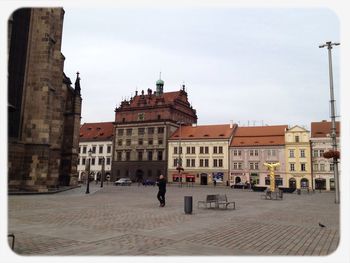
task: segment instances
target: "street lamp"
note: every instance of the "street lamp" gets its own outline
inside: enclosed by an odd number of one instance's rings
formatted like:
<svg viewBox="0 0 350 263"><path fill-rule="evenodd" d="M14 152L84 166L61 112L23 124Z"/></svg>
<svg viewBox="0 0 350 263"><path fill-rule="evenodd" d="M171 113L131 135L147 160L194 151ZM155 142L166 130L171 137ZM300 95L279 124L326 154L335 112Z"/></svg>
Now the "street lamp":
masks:
<svg viewBox="0 0 350 263"><path fill-rule="evenodd" d="M103 186L103 182L105 170L105 157L102 157L102 162L101 177L101 187L100 185L101 189Z"/></svg>
<svg viewBox="0 0 350 263"><path fill-rule="evenodd" d="M177 124L179 124L179 146L178 155L179 153L178 162L178 168L177 166L178 172L178 177L180 181L180 185L178 186L182 187L182 179L181 170L183 170L182 166L181 153L182 152L181 147L181 135L182 137L181 130L182 124L184 124L184 122L178 121Z"/></svg>
<svg viewBox="0 0 350 263"><path fill-rule="evenodd" d="M87 183L86 194L89 194L90 193L89 190L90 173L90 165L92 153L92 149L90 148L88 152L88 157L89 155L88 162L87 177Z"/></svg>
<svg viewBox="0 0 350 263"><path fill-rule="evenodd" d="M333 79L332 60L332 53L331 55L332 46L337 46L341 44L339 43L333 43L330 41L325 44L319 46L319 48L322 48L327 47L328 51L329 69L330 91L331 114L332 125L331 130L332 143L333 151L337 151L336 130L335 112L334 97ZM335 192L335 203L340 203L339 182L338 164L338 160L337 156L333 156L334 170Z"/></svg>

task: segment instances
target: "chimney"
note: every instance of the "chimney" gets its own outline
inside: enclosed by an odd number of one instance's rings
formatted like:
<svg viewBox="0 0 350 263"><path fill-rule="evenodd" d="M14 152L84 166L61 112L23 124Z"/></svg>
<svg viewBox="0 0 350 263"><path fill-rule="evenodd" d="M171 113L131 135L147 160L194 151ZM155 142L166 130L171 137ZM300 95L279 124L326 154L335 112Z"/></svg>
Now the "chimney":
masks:
<svg viewBox="0 0 350 263"><path fill-rule="evenodd" d="M230 129L234 128L233 127L233 120L231 120L230 123Z"/></svg>

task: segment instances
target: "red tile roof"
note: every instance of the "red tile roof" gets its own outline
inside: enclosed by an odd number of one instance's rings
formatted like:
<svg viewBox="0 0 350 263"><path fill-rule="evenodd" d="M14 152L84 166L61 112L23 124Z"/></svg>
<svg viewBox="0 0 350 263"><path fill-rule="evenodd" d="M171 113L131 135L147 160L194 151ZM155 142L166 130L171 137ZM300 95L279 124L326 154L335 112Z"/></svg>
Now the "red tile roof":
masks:
<svg viewBox="0 0 350 263"><path fill-rule="evenodd" d="M80 128L80 136L79 140L82 141L97 141L112 140L113 136L113 122L102 122L98 123L84 123Z"/></svg>
<svg viewBox="0 0 350 263"><path fill-rule="evenodd" d="M311 137L314 138L324 137L328 137L327 135L331 133L332 122L323 121L321 122L312 122L311 125ZM336 134L338 138L340 135L340 122L336 122Z"/></svg>
<svg viewBox="0 0 350 263"><path fill-rule="evenodd" d="M264 126L242 127L238 127L230 146L233 147L260 146L285 145L285 130L289 127L286 125L276 125L274 126Z"/></svg>
<svg viewBox="0 0 350 263"><path fill-rule="evenodd" d="M200 139L229 139L233 133L237 125L233 125L233 129L232 127L231 129L229 124L225 124L221 125L201 125L187 126L185 125L181 126L181 139L191 140ZM178 140L180 137L180 128L178 128L171 136L169 140Z"/></svg>

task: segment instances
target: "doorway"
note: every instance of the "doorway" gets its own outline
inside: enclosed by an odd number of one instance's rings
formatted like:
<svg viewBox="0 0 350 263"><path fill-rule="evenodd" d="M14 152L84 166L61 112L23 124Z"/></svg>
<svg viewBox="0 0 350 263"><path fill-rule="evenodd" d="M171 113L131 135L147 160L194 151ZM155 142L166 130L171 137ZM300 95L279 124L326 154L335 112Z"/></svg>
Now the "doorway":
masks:
<svg viewBox="0 0 350 263"><path fill-rule="evenodd" d="M206 173L202 173L200 176L201 179L200 182L201 185L207 185L208 183L208 175Z"/></svg>

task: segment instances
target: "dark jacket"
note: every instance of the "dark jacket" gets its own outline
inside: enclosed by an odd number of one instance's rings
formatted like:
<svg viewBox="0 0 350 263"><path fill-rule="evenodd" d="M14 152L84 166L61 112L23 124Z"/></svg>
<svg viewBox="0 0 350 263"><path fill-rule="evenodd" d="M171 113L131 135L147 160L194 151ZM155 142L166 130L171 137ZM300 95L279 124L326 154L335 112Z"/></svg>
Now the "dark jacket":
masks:
<svg viewBox="0 0 350 263"><path fill-rule="evenodd" d="M166 181L164 177L163 179L159 179L157 185L158 183L159 190L160 192L164 192L165 194L166 190Z"/></svg>

